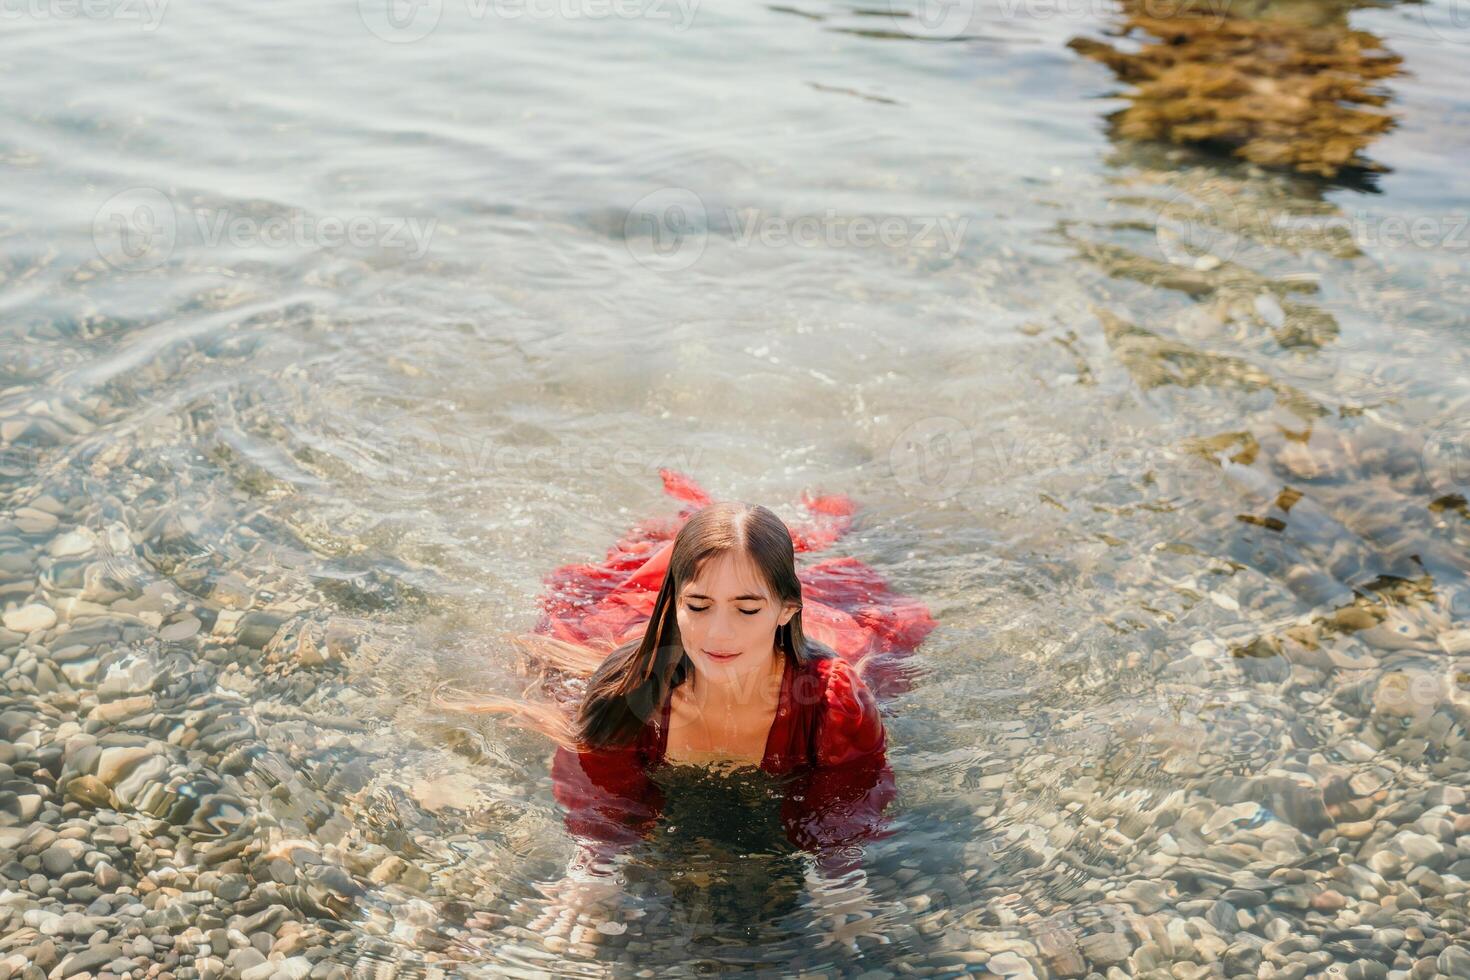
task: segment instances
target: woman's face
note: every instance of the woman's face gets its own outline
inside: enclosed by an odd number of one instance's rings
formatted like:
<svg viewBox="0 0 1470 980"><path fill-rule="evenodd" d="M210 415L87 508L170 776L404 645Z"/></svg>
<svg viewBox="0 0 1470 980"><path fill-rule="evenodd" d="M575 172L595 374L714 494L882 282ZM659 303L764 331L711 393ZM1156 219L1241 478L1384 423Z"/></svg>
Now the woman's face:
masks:
<svg viewBox="0 0 1470 980"><path fill-rule="evenodd" d="M775 652L775 634L778 627L787 623L800 607L794 603L779 604L749 559L732 551L709 558L695 576L684 584L678 596L677 621L684 648L700 675L721 684L731 683L750 693L757 689L746 684L769 676Z"/></svg>

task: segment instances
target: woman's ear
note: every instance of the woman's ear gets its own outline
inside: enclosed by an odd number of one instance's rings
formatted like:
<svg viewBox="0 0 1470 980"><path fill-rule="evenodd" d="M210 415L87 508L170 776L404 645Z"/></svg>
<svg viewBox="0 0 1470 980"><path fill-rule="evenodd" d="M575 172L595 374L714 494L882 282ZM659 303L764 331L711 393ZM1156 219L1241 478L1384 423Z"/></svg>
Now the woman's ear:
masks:
<svg viewBox="0 0 1470 980"><path fill-rule="evenodd" d="M778 626L784 626L793 618L796 612L800 610L801 606L799 603L787 603L783 608L778 621Z"/></svg>

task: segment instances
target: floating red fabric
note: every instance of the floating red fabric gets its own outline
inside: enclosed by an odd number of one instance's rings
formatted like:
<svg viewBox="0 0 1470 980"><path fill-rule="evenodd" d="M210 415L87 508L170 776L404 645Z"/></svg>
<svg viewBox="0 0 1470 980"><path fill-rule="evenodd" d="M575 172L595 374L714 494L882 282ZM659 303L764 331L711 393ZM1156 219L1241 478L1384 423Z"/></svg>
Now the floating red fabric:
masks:
<svg viewBox="0 0 1470 980"><path fill-rule="evenodd" d="M692 514L713 499L688 476L663 468L660 472L667 493L686 504L675 518L641 522L609 549L602 563L566 565L549 574L536 631L572 642L610 648L642 635L668 566L674 536ZM806 635L834 649L843 659L856 663L869 654L877 655L863 677L885 697L905 691L905 680L894 671L898 658L913 651L936 625L923 603L894 593L874 569L853 557L834 557L797 567L803 594L802 622ZM789 525L797 554L823 550L849 532L857 507L845 494L802 495L801 501L811 520Z"/></svg>

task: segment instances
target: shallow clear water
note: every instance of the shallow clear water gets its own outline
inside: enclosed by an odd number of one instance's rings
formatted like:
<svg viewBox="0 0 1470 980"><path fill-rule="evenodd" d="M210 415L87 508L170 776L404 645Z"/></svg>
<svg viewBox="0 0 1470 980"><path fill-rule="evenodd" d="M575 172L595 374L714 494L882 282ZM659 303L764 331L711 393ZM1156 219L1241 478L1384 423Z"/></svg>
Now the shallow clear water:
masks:
<svg viewBox="0 0 1470 980"><path fill-rule="evenodd" d="M1440 3L1352 12L1410 71L1386 85L1397 126L1367 151L1390 170L1370 185L1300 179L1175 149L1110 141L1103 117L1124 105L1113 73L1064 47L1116 20L1107 6L979 4L961 36L857 4L613 6L639 16L544 15L445 1L395 25L368 4L169 3L157 23L8 7L0 45L0 314L3 318L4 605L53 607L59 626L4 634L9 704L55 740L69 720L166 744L171 769L140 773L118 812L179 798L185 768L208 771L192 829L159 829L208 851L211 828L295 855L246 862L250 874L311 895L336 962L415 972L824 971L1066 970L1063 948L1106 970L1105 932L1155 949L1130 972L1186 957L1168 922L1197 920L1229 884L1268 895L1240 932L1313 916L1272 891L1359 860L1336 826L1361 817L1361 776L1425 809L1463 815L1470 677L1468 488L1470 239L1464 18ZM857 531L841 543L941 620L916 657L913 690L885 706L901 792L893 836L870 849L866 885L811 887L773 837L673 835L641 860L624 927L543 942L569 845L549 791L546 746L530 734L425 708L433 683L515 694L527 683L503 634L532 626L543 574L597 556L635 520L675 510L658 488L661 466L794 518L802 489L848 492L863 507ZM872 935L818 948L824 904L846 901ZM153 698L130 717L86 723L88 694ZM1439 928L1465 929L1452 881Z"/></svg>

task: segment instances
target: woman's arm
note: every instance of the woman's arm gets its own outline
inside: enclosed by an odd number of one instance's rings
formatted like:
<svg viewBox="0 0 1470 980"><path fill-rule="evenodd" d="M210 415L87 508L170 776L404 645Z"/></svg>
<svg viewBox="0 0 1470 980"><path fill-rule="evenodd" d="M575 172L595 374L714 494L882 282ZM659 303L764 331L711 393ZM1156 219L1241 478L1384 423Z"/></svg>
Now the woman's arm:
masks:
<svg viewBox="0 0 1470 980"><path fill-rule="evenodd" d="M565 809L564 822L575 847L563 877L539 887L547 902L527 927L544 936L548 949L557 952L569 950L590 956L606 932L627 929L618 912L624 900L623 883L616 867L616 857L643 838L659 818L664 802L660 789L646 774L636 748L576 752L558 747L551 766L554 796Z"/></svg>
<svg viewBox="0 0 1470 980"><path fill-rule="evenodd" d="M831 874L843 874L860 866L863 844L888 835L885 810L896 795L894 775L886 760L886 734L875 698L849 663L836 659L825 666L827 677L815 730L815 765L797 780L782 809L792 843L815 853L820 867Z"/></svg>
<svg viewBox="0 0 1470 980"><path fill-rule="evenodd" d="M564 823L577 848L573 866L583 868L592 874L606 874L612 858L643 838L656 822L664 803L661 790L645 773L636 749L631 747L577 752L558 747L551 766L554 796L565 809Z"/></svg>
<svg viewBox="0 0 1470 980"><path fill-rule="evenodd" d="M805 877L819 935L818 949L835 943L855 955L861 952L856 941L862 937L878 943L892 942L885 930L894 909L878 901L868 886L863 860L865 844L889 835L885 810L896 794L895 778L886 758L887 737L875 698L855 670L844 660L826 665L827 680L815 729L815 765L797 783L788 830L791 840L815 857Z"/></svg>
<svg viewBox="0 0 1470 980"><path fill-rule="evenodd" d="M842 875L861 867L864 844L890 835L885 809L896 795L895 779L883 752L834 766L819 767L797 779L783 806L783 815L790 840L797 846L813 853L820 868L829 875Z"/></svg>

